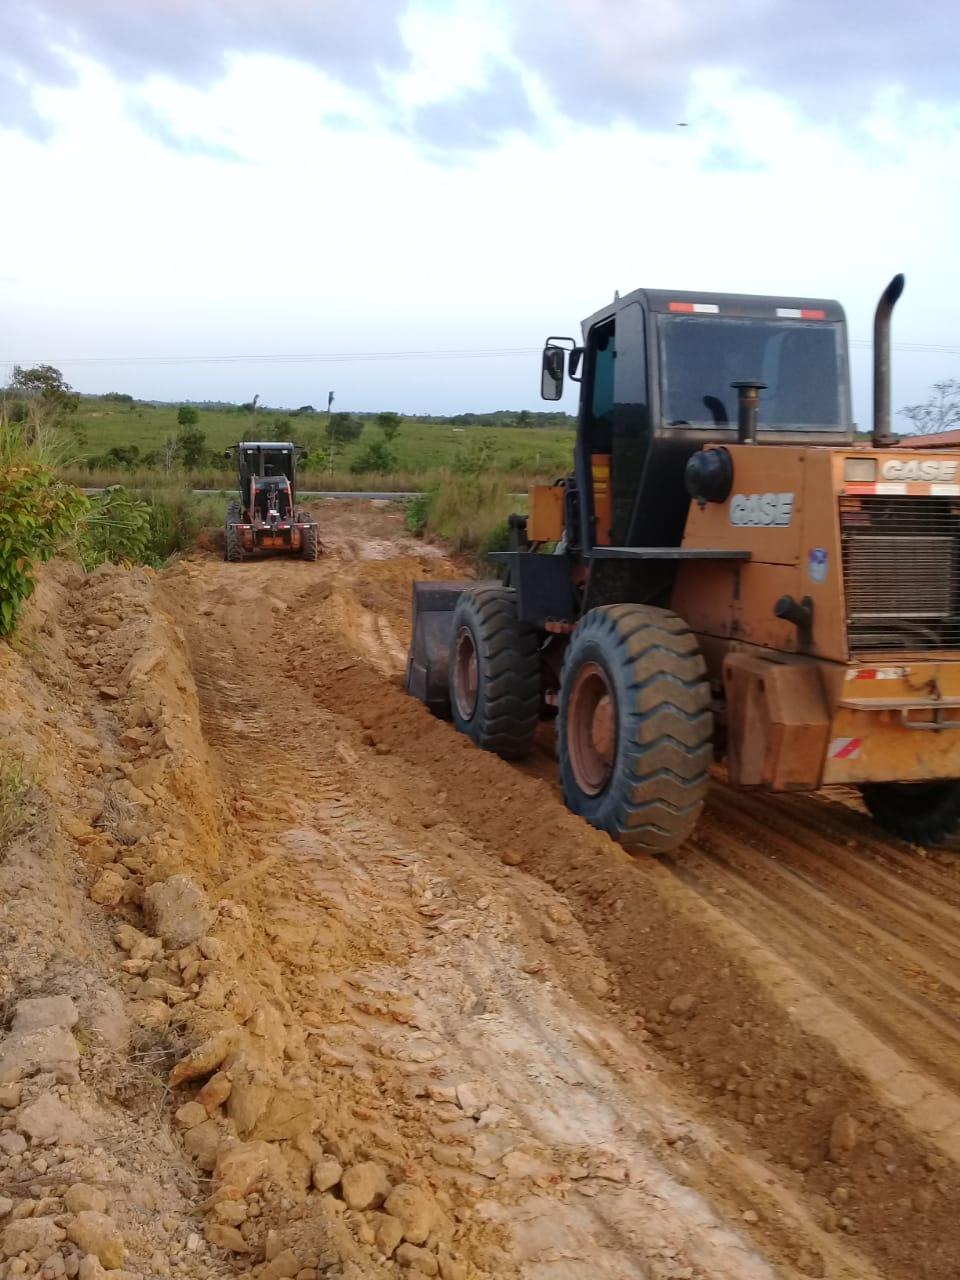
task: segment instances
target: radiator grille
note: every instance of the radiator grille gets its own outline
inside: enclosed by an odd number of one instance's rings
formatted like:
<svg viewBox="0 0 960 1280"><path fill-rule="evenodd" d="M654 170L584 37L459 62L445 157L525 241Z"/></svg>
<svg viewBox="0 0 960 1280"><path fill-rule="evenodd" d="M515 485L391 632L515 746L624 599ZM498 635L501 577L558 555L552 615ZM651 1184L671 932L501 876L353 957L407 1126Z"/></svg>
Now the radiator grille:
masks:
<svg viewBox="0 0 960 1280"><path fill-rule="evenodd" d="M867 495L840 498L840 522L848 637L851 650L932 650L960 646L960 593L957 586L960 563L960 499L901 495Z"/></svg>

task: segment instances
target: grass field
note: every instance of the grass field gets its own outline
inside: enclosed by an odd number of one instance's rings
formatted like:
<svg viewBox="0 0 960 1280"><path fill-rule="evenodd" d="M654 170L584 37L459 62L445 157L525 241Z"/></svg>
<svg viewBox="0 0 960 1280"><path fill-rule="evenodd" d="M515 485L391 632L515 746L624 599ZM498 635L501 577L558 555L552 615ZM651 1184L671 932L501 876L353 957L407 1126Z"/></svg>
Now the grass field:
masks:
<svg viewBox="0 0 960 1280"><path fill-rule="evenodd" d="M390 447L397 458L397 467L391 472L392 488L419 487L411 479L455 465L459 457L489 441L489 467L524 479L563 474L572 464L573 433L570 429L469 426L461 428L442 423L426 424L404 421ZM166 439L177 434L176 405L158 407L134 406L99 400L83 400L75 420L86 438L79 452L83 458L101 455L114 446L136 445L142 454L160 448ZM319 414L284 420L282 414L242 414L227 411L199 409L198 429L205 433L208 448L217 452L239 439L292 439L298 442L323 441L327 415ZM333 470L342 482L350 473L350 465L371 440L383 438L373 421L367 423L361 437L337 450ZM304 470L303 487L322 487L314 482L330 470L326 462L309 460ZM353 476L348 487L370 487L370 476ZM203 470L213 475L215 469L208 467ZM70 468L72 479L78 468ZM97 478L87 483L103 483Z"/></svg>

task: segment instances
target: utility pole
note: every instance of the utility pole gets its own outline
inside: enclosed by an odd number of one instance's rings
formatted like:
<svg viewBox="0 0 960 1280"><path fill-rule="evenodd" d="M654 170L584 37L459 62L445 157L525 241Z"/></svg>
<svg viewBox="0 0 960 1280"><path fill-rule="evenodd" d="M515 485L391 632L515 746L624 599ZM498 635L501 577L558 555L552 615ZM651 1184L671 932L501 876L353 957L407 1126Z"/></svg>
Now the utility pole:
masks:
<svg viewBox="0 0 960 1280"><path fill-rule="evenodd" d="M335 444L332 426L332 405L334 401L334 391L328 391L328 405L327 409L328 417L328 458L329 472L332 476L334 468L334 456Z"/></svg>

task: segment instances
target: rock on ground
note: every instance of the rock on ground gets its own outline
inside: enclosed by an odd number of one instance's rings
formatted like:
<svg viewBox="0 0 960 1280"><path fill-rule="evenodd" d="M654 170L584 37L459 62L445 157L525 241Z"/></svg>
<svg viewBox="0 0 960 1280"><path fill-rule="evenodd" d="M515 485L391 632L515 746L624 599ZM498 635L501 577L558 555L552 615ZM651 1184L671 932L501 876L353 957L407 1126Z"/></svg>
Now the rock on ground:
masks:
<svg viewBox="0 0 960 1280"><path fill-rule="evenodd" d="M153 933L162 938L167 947L182 948L198 941L210 928L216 915L203 891L188 877L178 873L165 881L151 885L144 892L144 911L148 925Z"/></svg>
<svg viewBox="0 0 960 1280"><path fill-rule="evenodd" d="M109 1270L120 1267L125 1257L125 1244L122 1232L110 1217L104 1213L88 1210L79 1212L67 1228L68 1238L86 1252L96 1255L102 1265Z"/></svg>

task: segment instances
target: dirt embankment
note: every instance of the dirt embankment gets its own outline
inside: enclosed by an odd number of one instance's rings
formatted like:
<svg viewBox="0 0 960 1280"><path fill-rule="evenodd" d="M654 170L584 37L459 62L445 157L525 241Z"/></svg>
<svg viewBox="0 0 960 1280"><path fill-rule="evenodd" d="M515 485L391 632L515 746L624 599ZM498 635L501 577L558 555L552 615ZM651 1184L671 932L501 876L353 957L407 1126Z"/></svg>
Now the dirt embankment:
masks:
<svg viewBox="0 0 960 1280"><path fill-rule="evenodd" d="M354 504L323 509L325 559L228 565L204 555L162 573L48 575L20 653L0 649L0 745L21 752L38 779L35 826L0 856L1 993L7 1026L0 1057L0 1275L99 1276L98 1266L160 1276L252 1272L261 1280L331 1276L529 1277L533 1280L811 1276L946 1280L960 1268L960 1105L956 1061L960 887L955 864L884 842L854 810L819 800L759 801L717 787L698 839L676 859L634 860L566 812L556 792L547 730L535 758L520 770L479 752L401 693L411 578L458 575L438 551L409 541L390 512Z"/></svg>

